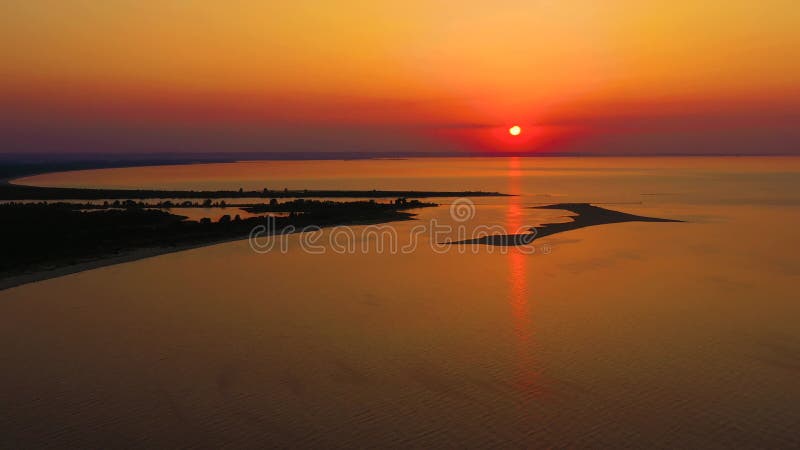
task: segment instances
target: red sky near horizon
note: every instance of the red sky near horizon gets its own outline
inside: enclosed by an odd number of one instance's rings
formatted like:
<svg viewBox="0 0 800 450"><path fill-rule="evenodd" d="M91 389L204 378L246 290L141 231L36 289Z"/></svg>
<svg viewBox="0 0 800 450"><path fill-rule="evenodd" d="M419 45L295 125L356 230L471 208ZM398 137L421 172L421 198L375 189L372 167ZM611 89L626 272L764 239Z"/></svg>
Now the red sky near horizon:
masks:
<svg viewBox="0 0 800 450"><path fill-rule="evenodd" d="M0 5L0 45L4 54L0 82L0 152L311 151L460 151L629 153L796 153L800 147L800 9L793 0L670 1L611 0L467 1L416 1L400 2L310 1L279 2L194 0L151 2L127 0L11 0ZM513 123L523 126L523 134L512 138L506 131Z"/></svg>

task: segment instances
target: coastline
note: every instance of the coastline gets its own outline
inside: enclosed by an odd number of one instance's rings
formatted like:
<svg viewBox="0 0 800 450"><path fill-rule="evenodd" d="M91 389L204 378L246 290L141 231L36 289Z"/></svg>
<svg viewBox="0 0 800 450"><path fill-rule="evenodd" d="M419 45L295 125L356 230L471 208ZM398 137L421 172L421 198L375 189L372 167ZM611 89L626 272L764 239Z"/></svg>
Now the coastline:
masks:
<svg viewBox="0 0 800 450"><path fill-rule="evenodd" d="M89 258L73 264L63 264L55 263L53 267L45 267L0 278L0 291L9 289L27 284L79 273L104 267L127 263L158 256L249 239L249 234L245 236L229 237L211 241L185 244L173 246L145 247L127 250L111 255L105 255ZM339 226L353 226L370 225L410 220L415 220L413 216L405 218L400 217L387 220L371 220L357 221L332 225L320 225L320 228L333 228ZM297 230L290 234L299 233L303 230ZM271 235L280 234L276 232Z"/></svg>
<svg viewBox="0 0 800 450"><path fill-rule="evenodd" d="M12 172L0 178L0 203L5 204L17 201L50 201L59 202L124 199L162 199L166 198L195 199L260 198L265 200L279 198L367 198L372 199L399 198L459 197L464 196L507 196L498 192L466 191L442 192L438 191L338 190L291 190L231 191L227 190L203 191L128 189L64 188L17 184L14 182L32 171ZM29 267L22 271L0 274L0 291L27 284L95 269L188 250L247 239L250 231L246 234L237 233L232 236L219 236L213 239L188 242L172 245L120 249L108 254L101 253L83 258L58 259ZM406 216L395 216L349 220L345 218L337 223L315 223L322 228L345 225L365 225L413 219L413 214ZM46 173L66 168L57 165L32 172L37 173ZM86 169L81 167L68 167L73 170ZM110 164L112 168L118 165Z"/></svg>
<svg viewBox="0 0 800 450"><path fill-rule="evenodd" d="M172 247L153 247L128 250L118 254L92 258L73 264L65 264L50 268L44 268L13 275L0 279L0 291L28 284L109 266L127 263L158 256L173 253L246 239L246 236L204 243L188 244Z"/></svg>

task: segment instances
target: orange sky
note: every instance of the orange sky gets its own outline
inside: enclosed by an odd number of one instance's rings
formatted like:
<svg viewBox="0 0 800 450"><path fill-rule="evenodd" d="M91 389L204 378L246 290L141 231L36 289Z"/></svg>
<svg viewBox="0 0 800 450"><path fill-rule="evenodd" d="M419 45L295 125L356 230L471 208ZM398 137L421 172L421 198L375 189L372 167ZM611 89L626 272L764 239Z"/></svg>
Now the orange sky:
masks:
<svg viewBox="0 0 800 450"><path fill-rule="evenodd" d="M800 99L800 10L795 1L771 0L645 1L641 0L419 1L392 2L334 1L296 1L288 2L195 0L148 2L129 0L10 0L0 4L0 107L0 151L143 151L424 150L466 150L632 152L785 152L797 149ZM523 139L509 140L499 133L515 122L524 126Z"/></svg>

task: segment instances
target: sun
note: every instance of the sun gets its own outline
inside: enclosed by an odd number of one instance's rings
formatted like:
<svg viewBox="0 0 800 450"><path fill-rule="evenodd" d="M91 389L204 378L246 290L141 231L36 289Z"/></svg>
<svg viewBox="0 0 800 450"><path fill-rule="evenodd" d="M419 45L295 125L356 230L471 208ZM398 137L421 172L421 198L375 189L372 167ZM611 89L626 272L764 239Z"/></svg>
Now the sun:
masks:
<svg viewBox="0 0 800 450"><path fill-rule="evenodd" d="M513 136L518 136L521 132L522 130L520 126L516 125L515 125L508 129L509 134Z"/></svg>

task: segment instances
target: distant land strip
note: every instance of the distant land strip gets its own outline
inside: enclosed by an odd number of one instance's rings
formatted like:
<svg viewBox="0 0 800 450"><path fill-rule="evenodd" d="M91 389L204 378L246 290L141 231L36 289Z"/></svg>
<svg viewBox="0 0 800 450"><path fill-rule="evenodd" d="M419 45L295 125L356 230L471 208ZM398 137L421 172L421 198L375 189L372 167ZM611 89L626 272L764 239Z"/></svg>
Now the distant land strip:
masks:
<svg viewBox="0 0 800 450"><path fill-rule="evenodd" d="M452 191L364 190L272 190L268 189L258 190L217 190L213 191L195 190L161 190L73 188L29 186L6 183L0 185L0 201L23 200L88 200L141 199L207 199L230 198L402 198L469 197L496 197L509 195L497 192L475 191Z"/></svg>

